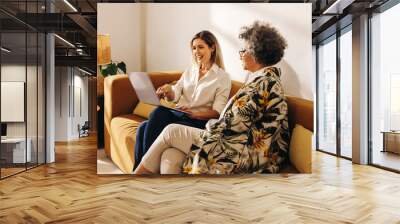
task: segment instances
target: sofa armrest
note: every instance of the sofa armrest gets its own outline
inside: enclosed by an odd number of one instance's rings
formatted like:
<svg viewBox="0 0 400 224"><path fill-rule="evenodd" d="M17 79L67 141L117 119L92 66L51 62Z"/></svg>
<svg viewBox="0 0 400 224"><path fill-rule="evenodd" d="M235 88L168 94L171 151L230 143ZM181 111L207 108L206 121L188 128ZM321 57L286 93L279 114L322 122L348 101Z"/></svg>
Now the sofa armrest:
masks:
<svg viewBox="0 0 400 224"><path fill-rule="evenodd" d="M110 124L112 118L114 117L131 113L138 102L138 99L135 91L131 84L127 75L116 75L114 76L110 76L105 79L104 86L104 104L105 122ZM156 89L157 88L165 83L169 83L175 81L181 76L182 72L150 72L149 75Z"/></svg>
<svg viewBox="0 0 400 224"><path fill-rule="evenodd" d="M104 105L105 119L110 122L112 118L118 116L126 114L131 113L138 102L137 96L135 91L131 84L127 75L116 75L110 76L105 78L104 87Z"/></svg>
<svg viewBox="0 0 400 224"><path fill-rule="evenodd" d="M314 114L313 116L314 110L313 101L308 100L297 97L287 95L286 97L288 106L289 113L288 116L289 126L291 133L296 124L300 124L305 128L313 132L314 126Z"/></svg>
<svg viewBox="0 0 400 224"><path fill-rule="evenodd" d="M110 156L110 128L111 120L115 117L126 114L130 114L133 110L138 101L136 94L131 84L127 75L115 75L106 77L104 81L104 128L105 152L107 156Z"/></svg>
<svg viewBox="0 0 400 224"><path fill-rule="evenodd" d="M111 158L111 140L110 136L111 130L111 120L115 117L132 113L134 109L138 102L138 99L135 91L127 75L116 75L105 78L104 83L104 147L106 155ZM155 88L167 83L178 80L183 73L180 71L169 71L167 72L150 72L149 75L152 82Z"/></svg>

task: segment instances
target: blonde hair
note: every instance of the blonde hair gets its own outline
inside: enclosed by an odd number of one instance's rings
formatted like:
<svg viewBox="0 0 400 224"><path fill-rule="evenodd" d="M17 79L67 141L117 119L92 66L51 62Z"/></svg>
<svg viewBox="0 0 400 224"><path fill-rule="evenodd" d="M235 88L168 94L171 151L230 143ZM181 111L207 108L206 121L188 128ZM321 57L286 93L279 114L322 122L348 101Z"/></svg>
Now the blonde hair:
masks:
<svg viewBox="0 0 400 224"><path fill-rule="evenodd" d="M211 54L210 61L213 63L217 64L220 68L225 69L222 54L219 43L218 44L217 38L209 31L205 30L195 34L190 43L190 49L192 49L192 44L195 39L199 39L203 40L211 49L214 45L214 50ZM197 62L193 56L192 54L192 61L197 64Z"/></svg>

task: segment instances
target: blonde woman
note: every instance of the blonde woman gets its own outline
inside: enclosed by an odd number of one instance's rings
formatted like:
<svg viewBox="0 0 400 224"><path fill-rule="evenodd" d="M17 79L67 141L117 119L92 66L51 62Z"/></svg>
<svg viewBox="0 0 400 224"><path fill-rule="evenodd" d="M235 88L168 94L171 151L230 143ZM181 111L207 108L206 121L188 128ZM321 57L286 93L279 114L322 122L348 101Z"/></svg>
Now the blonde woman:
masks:
<svg viewBox="0 0 400 224"><path fill-rule="evenodd" d="M203 129L208 120L212 118L218 118L222 110L226 104L229 96L231 85L230 77L224 70L224 65L220 48L216 38L210 31L201 31L194 36L190 42L190 48L192 52L193 65L184 72L181 77L175 85L171 85L167 84L159 88L156 93L160 97L177 103L177 108L187 113L178 112L164 107L157 107L151 114L148 120L142 123L139 127L137 131L135 147L135 166L137 166L154 141L167 125L174 123L193 127Z"/></svg>

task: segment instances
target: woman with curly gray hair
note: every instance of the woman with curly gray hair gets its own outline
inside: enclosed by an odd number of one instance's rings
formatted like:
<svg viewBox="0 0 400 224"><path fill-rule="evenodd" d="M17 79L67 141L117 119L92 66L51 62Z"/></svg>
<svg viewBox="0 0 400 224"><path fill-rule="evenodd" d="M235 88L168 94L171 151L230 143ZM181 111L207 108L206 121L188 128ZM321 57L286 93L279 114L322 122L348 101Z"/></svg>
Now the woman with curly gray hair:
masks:
<svg viewBox="0 0 400 224"><path fill-rule="evenodd" d="M135 174L152 173L159 173L162 154L170 148L175 148L182 152L181 160L182 170L167 170L167 173L183 172L189 174L223 174L246 173L277 173L283 164L288 161L288 150L289 134L287 113L288 109L280 79L280 70L273 66L281 60L287 45L285 40L277 30L267 23L256 22L250 26L244 27L239 36L244 42L244 48L239 53L243 68L251 72L246 82L230 100L217 121L208 126L205 130L174 124L167 127L151 147L139 166L146 169L137 170Z"/></svg>
<svg viewBox="0 0 400 224"><path fill-rule="evenodd" d="M239 38L244 40L244 47L239 51L243 64L245 70L249 70L248 67L257 64L258 67L264 67L273 65L279 62L284 55L284 51L287 46L286 41L275 28L266 23L255 22L252 26L248 27L242 27L243 31L240 33Z"/></svg>

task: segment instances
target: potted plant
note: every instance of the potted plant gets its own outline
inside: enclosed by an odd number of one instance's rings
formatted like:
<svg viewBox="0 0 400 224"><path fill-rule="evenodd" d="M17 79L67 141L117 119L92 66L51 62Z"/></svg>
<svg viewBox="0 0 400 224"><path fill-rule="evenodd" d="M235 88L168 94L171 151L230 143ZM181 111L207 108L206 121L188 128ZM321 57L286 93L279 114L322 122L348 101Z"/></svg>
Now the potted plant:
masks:
<svg viewBox="0 0 400 224"><path fill-rule="evenodd" d="M105 77L114 75L122 73L125 74L126 72L126 64L123 62L117 62L119 63L113 62L112 61L108 64L103 65L99 65L99 68L101 75L97 75L97 96L103 96L104 90L104 79Z"/></svg>
<svg viewBox="0 0 400 224"><path fill-rule="evenodd" d="M123 62L116 63L111 61L111 63L104 65L100 65L100 71L103 77L106 77L110 75L115 75L119 73L121 73L125 74L126 72L126 64Z"/></svg>

